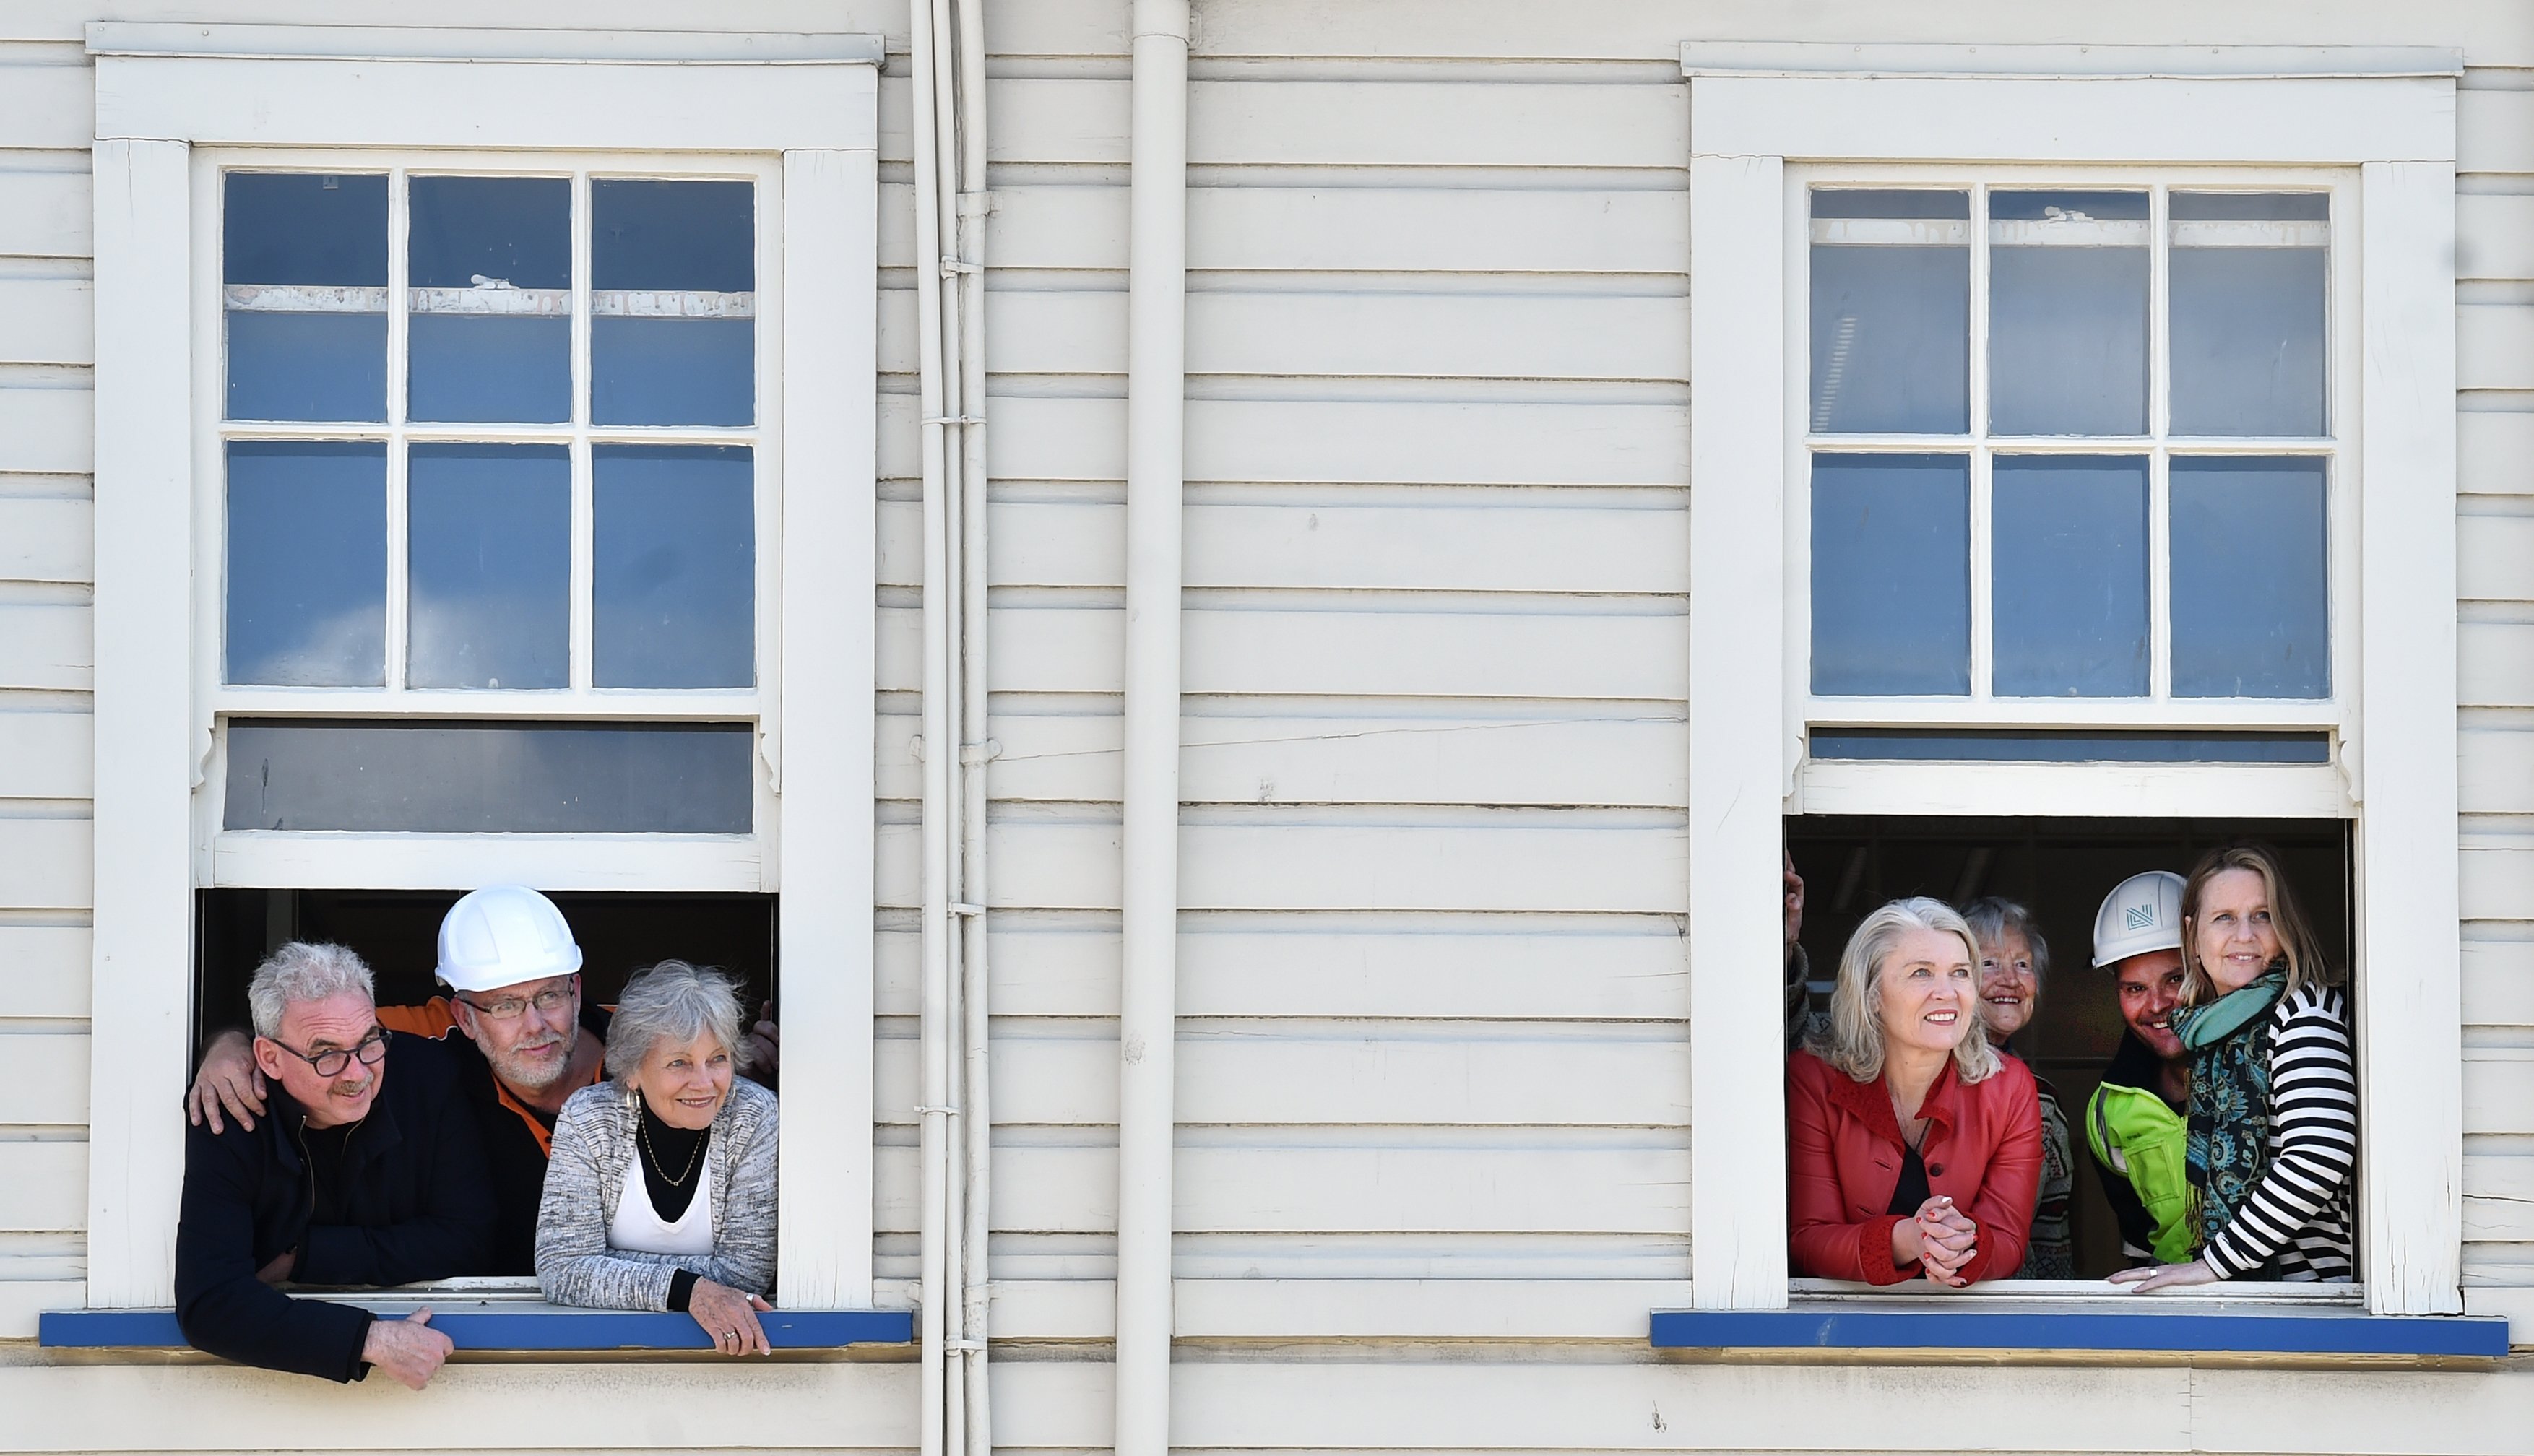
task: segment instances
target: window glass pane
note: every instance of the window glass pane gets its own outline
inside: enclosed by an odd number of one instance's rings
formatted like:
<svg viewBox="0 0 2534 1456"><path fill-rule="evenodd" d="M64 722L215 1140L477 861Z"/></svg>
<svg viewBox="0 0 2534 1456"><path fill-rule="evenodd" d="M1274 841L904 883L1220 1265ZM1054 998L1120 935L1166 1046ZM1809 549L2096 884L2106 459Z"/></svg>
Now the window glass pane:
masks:
<svg viewBox="0 0 2534 1456"><path fill-rule="evenodd" d="M2176 457L2171 465L2172 678L2176 697L2325 698L2331 691L2328 639L2326 480L2324 463L2311 458Z"/></svg>
<svg viewBox="0 0 2534 1456"><path fill-rule="evenodd" d="M1969 691L1968 460L1951 455L1817 455L1813 461L1811 523L1812 692L1825 695L1964 695Z"/></svg>
<svg viewBox="0 0 2534 1456"><path fill-rule="evenodd" d="M230 172L223 178L223 292L226 356L224 414L231 419L380 421L385 419L387 312L387 178L383 175Z"/></svg>
<svg viewBox="0 0 2534 1456"><path fill-rule="evenodd" d="M1967 193L1824 190L1811 194L1811 429L1815 432L1962 433L1966 431L1970 243Z"/></svg>
<svg viewBox="0 0 2534 1456"><path fill-rule="evenodd" d="M409 182L409 417L415 420L559 422L571 417L571 182L563 178L415 177Z"/></svg>
<svg viewBox="0 0 2534 1456"><path fill-rule="evenodd" d="M568 452L563 446L492 445L415 445L410 452L408 494L410 623L407 683L418 688L536 689L569 687L571 484Z"/></svg>
<svg viewBox="0 0 2534 1456"><path fill-rule="evenodd" d="M602 724L240 720L229 724L223 824L231 829L448 832L606 832L747 833L752 828L754 728L748 724Z"/></svg>
<svg viewBox="0 0 2534 1456"><path fill-rule="evenodd" d="M2179 435L2320 436L2324 430L2328 200L2323 194L2237 195L2177 192L2170 197L2171 429Z"/></svg>
<svg viewBox="0 0 2534 1456"><path fill-rule="evenodd" d="M754 422L754 185L746 182L603 179L591 183L592 232L591 410L597 424L741 425Z"/></svg>
<svg viewBox="0 0 2534 1456"><path fill-rule="evenodd" d="M1999 456L1993 462L1991 494L1993 693L2002 697L2144 697L2150 689L2147 538L2147 462L2141 456Z"/></svg>
<svg viewBox="0 0 2534 1456"><path fill-rule="evenodd" d="M753 452L744 448L599 446L593 452L594 491L595 683L599 686L676 688L744 687L754 684L754 520Z"/></svg>
<svg viewBox="0 0 2534 1456"><path fill-rule="evenodd" d="M2007 435L2143 434L2146 429L2147 350L2150 226L2145 193L1998 192L1991 196L1990 403L1992 432Z"/></svg>
<svg viewBox="0 0 2534 1456"><path fill-rule="evenodd" d="M385 679L385 610L387 560L385 445L376 443L237 441L226 446L226 539L224 584L224 681L234 684L383 687Z"/></svg>

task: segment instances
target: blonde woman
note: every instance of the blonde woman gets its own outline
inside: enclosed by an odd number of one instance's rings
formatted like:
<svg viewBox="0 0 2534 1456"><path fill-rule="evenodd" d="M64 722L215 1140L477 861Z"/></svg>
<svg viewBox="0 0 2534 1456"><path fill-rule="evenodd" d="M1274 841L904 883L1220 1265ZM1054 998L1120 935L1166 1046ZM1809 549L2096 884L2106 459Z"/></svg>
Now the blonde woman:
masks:
<svg viewBox="0 0 2534 1456"><path fill-rule="evenodd" d="M2185 983L2173 1025L2191 1062L2187 1160L2197 1259L2119 1272L2111 1278L2140 1292L2224 1280L2347 1281L2354 1276L2351 1181L2358 1147L2356 1088L2345 999L2270 850L2240 844L2204 855L2185 884L2182 903Z"/></svg>
<svg viewBox="0 0 2534 1456"><path fill-rule="evenodd" d="M1975 943L1961 917L1940 901L1922 897L1891 902L1867 917L1848 941L1839 967L1829 1023L1788 1059L1790 1267L1798 1275L1889 1285L1919 1277L1950 1288L2013 1274L2023 1261L2043 1159L2038 1092L2028 1069L1993 1049L1979 1016Z"/></svg>

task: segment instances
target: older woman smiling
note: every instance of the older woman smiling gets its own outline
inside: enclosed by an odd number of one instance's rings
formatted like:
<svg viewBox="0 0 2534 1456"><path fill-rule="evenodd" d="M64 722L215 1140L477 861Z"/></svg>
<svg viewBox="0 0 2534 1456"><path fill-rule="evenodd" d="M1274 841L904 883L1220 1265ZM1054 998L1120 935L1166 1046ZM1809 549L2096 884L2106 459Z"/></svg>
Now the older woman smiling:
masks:
<svg viewBox="0 0 2534 1456"><path fill-rule="evenodd" d="M1790 1265L1800 1275L1890 1285L1917 1276L1950 1288L2014 1273L2023 1260L2042 1160L2039 1107L2031 1073L1994 1049L1979 1017L1973 936L1960 915L1937 900L1916 898L1887 904L1864 919L1841 954L1829 1024L1788 1060Z"/></svg>
<svg viewBox="0 0 2534 1456"><path fill-rule="evenodd" d="M1978 984L1981 1017L1998 1051L2021 1060L2011 1040L2027 1026L2037 1011L2038 995L2049 966L2047 943L2030 912L2018 902L1990 896L1971 903L1962 912L1978 947ZM2054 1087L2035 1072L2043 1128L2043 1163L2038 1198L2023 1264L2012 1277L2027 1279L2076 1279L2071 1218L2075 1167L2069 1126Z"/></svg>
<svg viewBox="0 0 2534 1456"><path fill-rule="evenodd" d="M690 1312L717 1350L727 1354L771 1353L759 1319L775 1269L777 1115L774 1094L737 1074L746 1062L739 996L726 976L666 960L628 984L611 1028L606 1064L613 1080L574 1093L557 1122L537 1232L536 1268L548 1299L566 1304Z"/></svg>

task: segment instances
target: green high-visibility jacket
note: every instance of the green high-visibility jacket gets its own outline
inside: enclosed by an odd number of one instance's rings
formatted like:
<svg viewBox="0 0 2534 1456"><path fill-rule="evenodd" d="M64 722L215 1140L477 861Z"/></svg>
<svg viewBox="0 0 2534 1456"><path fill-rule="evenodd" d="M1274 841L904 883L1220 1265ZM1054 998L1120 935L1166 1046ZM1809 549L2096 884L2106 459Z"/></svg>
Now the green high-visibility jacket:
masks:
<svg viewBox="0 0 2534 1456"><path fill-rule="evenodd" d="M2152 1223L2151 1252L2159 1263L2180 1263L2194 1257L2186 1160L2187 1121L2154 1092L2105 1080L2089 1100L2085 1122L2090 1150L2099 1164L2124 1176Z"/></svg>

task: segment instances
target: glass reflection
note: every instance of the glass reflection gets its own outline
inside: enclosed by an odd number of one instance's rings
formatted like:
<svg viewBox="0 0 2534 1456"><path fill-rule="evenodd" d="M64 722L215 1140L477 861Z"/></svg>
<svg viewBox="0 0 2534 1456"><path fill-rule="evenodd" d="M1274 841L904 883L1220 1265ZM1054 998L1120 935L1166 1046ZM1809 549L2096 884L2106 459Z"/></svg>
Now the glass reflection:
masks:
<svg viewBox="0 0 2534 1456"><path fill-rule="evenodd" d="M591 182L592 236L591 412L597 424L745 425L754 420L754 185L746 182L599 179Z"/></svg>
<svg viewBox="0 0 2534 1456"><path fill-rule="evenodd" d="M2150 265L2148 203L2144 193L1999 192L1991 196L1990 429L2001 435L2142 435L2146 429L2148 300Z"/></svg>
<svg viewBox="0 0 2534 1456"><path fill-rule="evenodd" d="M593 451L595 523L594 607L595 683L603 687L701 688L750 686L754 680L754 538L753 453L745 448L600 446Z"/></svg>
<svg viewBox="0 0 2534 1456"><path fill-rule="evenodd" d="M376 422L386 418L387 259L387 180L385 175L231 172L223 176L222 266L225 358L224 416L231 419Z"/></svg>
<svg viewBox="0 0 2534 1456"><path fill-rule="evenodd" d="M2313 437L2325 428L2325 336L2329 199L2323 194L2223 194L2175 192L2170 198L2171 430L2177 435Z"/></svg>
<svg viewBox="0 0 2534 1456"><path fill-rule="evenodd" d="M571 471L566 447L513 445L415 445L410 452L408 494L409 638L407 684L419 688L509 689L564 688L570 683Z"/></svg>
<svg viewBox="0 0 2534 1456"><path fill-rule="evenodd" d="M1811 492L1812 691L1825 695L1966 695L1969 687L1968 465L1962 455L1815 455Z"/></svg>
<svg viewBox="0 0 2534 1456"><path fill-rule="evenodd" d="M1968 196L1955 192L1819 190L1812 193L1810 349L1812 394L1810 427L1815 432L1959 433L1966 431L1969 267Z"/></svg>
<svg viewBox="0 0 2534 1456"><path fill-rule="evenodd" d="M2150 689L2147 537L2147 462L2142 456L2000 456L1993 462L1991 500L1993 692L2000 697L2144 697Z"/></svg>
<svg viewBox="0 0 2534 1456"><path fill-rule="evenodd" d="M2172 679L2176 697L2324 698L2330 696L2326 470L2323 460L2297 457L2177 457L2171 462Z"/></svg>
<svg viewBox="0 0 2534 1456"><path fill-rule="evenodd" d="M226 446L226 532L224 572L223 681L243 685L380 687L385 681L385 605L387 582L386 450L378 443L237 441Z"/></svg>
<svg viewBox="0 0 2534 1456"><path fill-rule="evenodd" d="M571 416L571 183L561 178L424 176L409 181L409 417L425 422L561 422Z"/></svg>

